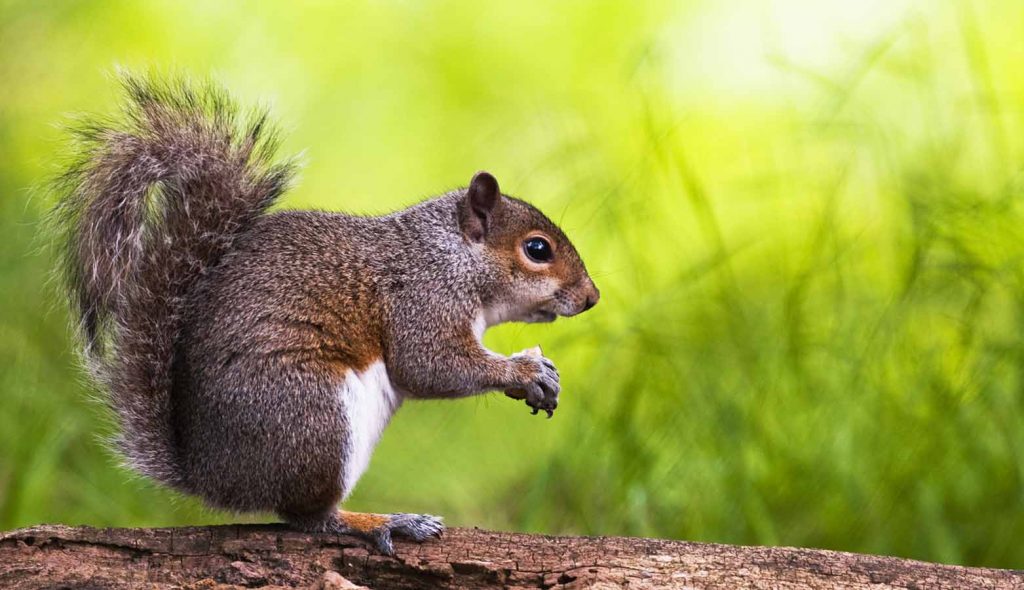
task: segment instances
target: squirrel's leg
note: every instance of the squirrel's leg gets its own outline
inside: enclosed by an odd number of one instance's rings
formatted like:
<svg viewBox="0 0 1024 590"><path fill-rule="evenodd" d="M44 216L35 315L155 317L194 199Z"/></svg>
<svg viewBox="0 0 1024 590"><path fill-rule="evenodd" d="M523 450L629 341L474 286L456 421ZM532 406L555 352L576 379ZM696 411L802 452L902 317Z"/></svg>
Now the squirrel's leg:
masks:
<svg viewBox="0 0 1024 590"><path fill-rule="evenodd" d="M435 516L403 513L387 514L361 513L334 509L325 514L300 516L288 514L281 514L293 527L309 532L325 532L354 535L369 540L384 555L394 555L392 535L406 537L418 542L424 541L428 538L440 536L444 529L441 518Z"/></svg>

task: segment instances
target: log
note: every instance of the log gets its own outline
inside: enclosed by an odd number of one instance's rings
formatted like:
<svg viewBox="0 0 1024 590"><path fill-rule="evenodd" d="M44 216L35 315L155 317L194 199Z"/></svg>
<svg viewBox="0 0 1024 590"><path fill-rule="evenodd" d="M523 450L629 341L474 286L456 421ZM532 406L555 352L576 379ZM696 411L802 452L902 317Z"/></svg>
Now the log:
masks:
<svg viewBox="0 0 1024 590"><path fill-rule="evenodd" d="M346 536L296 533L276 524L145 529L110 529L45 525L0 534L0 588L176 588L223 590L254 587L328 589L369 587L373 589L478 588L744 588L827 589L1024 588L1024 571L971 568L824 550L741 546L623 537L563 537L495 532L473 529L449 529L442 538L420 545L395 539L396 557L377 556L364 541Z"/></svg>

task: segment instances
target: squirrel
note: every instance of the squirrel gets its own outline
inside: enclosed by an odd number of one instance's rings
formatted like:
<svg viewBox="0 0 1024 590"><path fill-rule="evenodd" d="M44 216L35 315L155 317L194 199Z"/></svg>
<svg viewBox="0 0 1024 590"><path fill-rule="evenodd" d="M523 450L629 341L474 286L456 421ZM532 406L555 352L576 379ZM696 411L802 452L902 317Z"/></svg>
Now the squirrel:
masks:
<svg viewBox="0 0 1024 590"><path fill-rule="evenodd" d="M422 541L444 531L440 518L431 515L354 513L338 508L363 474L382 431L405 399L455 399L499 390L550 416L558 404L560 381L554 364L535 350L506 356L488 350L480 341L486 328L505 322L548 322L589 310L600 295L575 248L560 228L532 205L501 193L494 175L478 171L467 186L380 217L305 210L267 211L290 186L296 170L294 161L274 161L278 137L265 109L245 114L217 84L122 74L123 118L86 119L72 129L72 156L55 183L58 199L53 214L62 274L82 341L83 358L121 426L113 444L131 467L158 482L217 507L238 512L271 511L300 531L354 534L370 540L382 554L393 554L392 534Z"/></svg>

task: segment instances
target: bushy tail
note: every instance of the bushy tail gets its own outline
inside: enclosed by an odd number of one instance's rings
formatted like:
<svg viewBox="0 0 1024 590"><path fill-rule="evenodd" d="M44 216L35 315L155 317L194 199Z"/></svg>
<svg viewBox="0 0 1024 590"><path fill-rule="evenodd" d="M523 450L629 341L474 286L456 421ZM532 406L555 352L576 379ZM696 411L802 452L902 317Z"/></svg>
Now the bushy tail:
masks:
<svg viewBox="0 0 1024 590"><path fill-rule="evenodd" d="M72 130L75 141L72 160L56 184L60 199L53 216L61 249L61 269L79 324L89 368L109 394L109 403L121 423L117 443L130 465L146 475L176 488L182 485L170 414L174 348L179 333L183 300L198 278L220 259L287 187L295 169L291 163L275 164L271 161L277 142L263 111L242 116L221 89L208 84L197 88L187 82L123 75L121 81L127 96L120 119L83 121Z"/></svg>

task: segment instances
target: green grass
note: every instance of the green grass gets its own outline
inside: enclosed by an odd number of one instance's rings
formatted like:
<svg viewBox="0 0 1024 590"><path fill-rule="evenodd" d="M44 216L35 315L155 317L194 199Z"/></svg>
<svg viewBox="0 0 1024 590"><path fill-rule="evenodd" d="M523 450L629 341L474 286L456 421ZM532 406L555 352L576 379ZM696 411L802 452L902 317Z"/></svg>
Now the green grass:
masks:
<svg viewBox="0 0 1024 590"><path fill-rule="evenodd" d="M51 262L37 224L50 202L35 188L52 171L61 136L56 124L70 111L109 111L117 91L107 72L115 65L171 67L219 77L242 101L268 101L289 130L285 151L305 151L306 170L284 206L383 212L466 182L475 169L491 169L506 191L533 201L559 221L576 242L604 296L594 312L549 326L504 326L487 335L493 349L509 352L540 343L564 375L562 404L553 421L540 420L503 396L407 405L398 415L350 503L359 510L440 512L452 524L559 533L648 535L721 542L815 546L976 565L1022 567L1024 530L1024 75L1019 34L1024 8L1014 1L931 3L883 11L890 17L829 38L821 52L793 51L794 37L824 25L807 16L795 29L739 0L728 3L530 3L477 9L470 3L309 5L225 3L0 3L0 233L0 529L53 521L128 526L230 521L123 471L99 442L112 428L76 365L65 312L47 277ZM765 32L759 46L746 31Z"/></svg>

